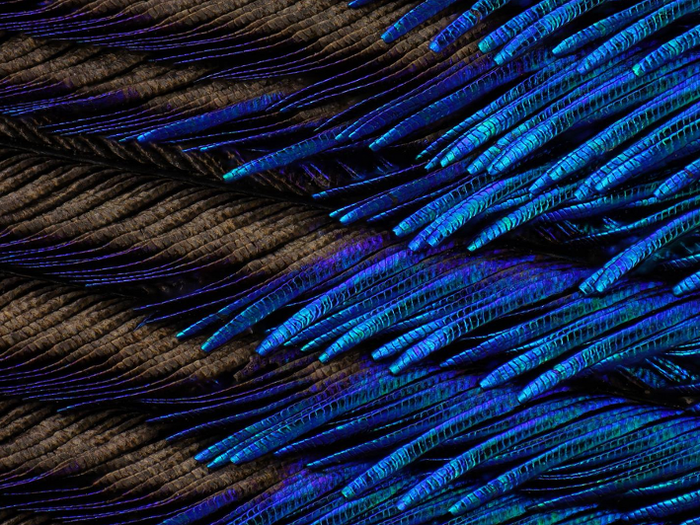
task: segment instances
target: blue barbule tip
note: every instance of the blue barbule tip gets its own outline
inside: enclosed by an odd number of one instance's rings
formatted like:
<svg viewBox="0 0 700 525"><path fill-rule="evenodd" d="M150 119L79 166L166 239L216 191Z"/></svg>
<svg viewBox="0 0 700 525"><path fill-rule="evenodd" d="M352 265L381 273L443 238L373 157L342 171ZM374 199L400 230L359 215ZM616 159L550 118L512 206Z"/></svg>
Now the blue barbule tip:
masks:
<svg viewBox="0 0 700 525"><path fill-rule="evenodd" d="M226 173L222 177L225 182L233 182L237 180L241 179L253 173L255 169L249 164L245 164L233 169Z"/></svg>
<svg viewBox="0 0 700 525"><path fill-rule="evenodd" d="M212 338L211 338L206 341L200 346L201 350L205 352L209 352L217 348L221 345L220 344Z"/></svg>

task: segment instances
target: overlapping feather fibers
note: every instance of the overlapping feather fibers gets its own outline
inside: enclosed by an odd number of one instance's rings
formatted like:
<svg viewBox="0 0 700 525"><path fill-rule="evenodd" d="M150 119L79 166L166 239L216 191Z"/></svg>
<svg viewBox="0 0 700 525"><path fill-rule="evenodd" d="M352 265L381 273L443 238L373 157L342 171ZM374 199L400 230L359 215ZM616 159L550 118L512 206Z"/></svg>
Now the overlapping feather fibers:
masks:
<svg viewBox="0 0 700 525"><path fill-rule="evenodd" d="M581 436L587 445L582 466L574 456L558 455L556 473L589 469L613 460L633 462L648 456L657 447L680 446L676 455L661 455L663 480L682 457L686 469L693 467L685 443L693 440L693 414L648 404L642 391L626 390L627 399L603 390L587 395L579 388L559 390L531 404L519 405L511 388L479 393L475 389L479 376L424 368L393 379L384 367L348 358L325 365L290 351L282 359L256 357L250 344L234 351L232 345L185 365L185 347L174 353L161 346L168 336L143 327L105 332L98 316L126 327L139 319L128 307L134 301L23 277L6 277L1 284L5 331L13 322L27 327L13 336L26 342L5 349L5 363L25 353L14 373L22 376L27 388L2 405L6 421L2 436L9 448L3 460L2 492L13 497L11 509L43 513L57 519L104 523L157 522L170 517L173 523L232 513L246 523L264 509L281 513L272 522L298 512L300 518L318 507L317 518L338 508L343 485L360 493L360 475L378 461L394 463L387 453L408 437L428 439L435 452L413 456L399 472L398 487L378 498L357 497L362 504L346 515L368 518L385 507L386 519L397 514L394 505L400 500L410 504L410 514L439 516L487 481L493 469L505 473L515 459L487 447L485 440L526 440L519 459L534 458L559 440ZM305 421L304 439L283 449L284 441L273 441L279 460L247 462L243 458L211 470L194 459L204 460L203 449L222 450L214 435L226 436L226 429L241 429L226 441L250 434L244 425L258 425L256 440L275 435L273 421L292 426ZM469 483L457 482L447 491L435 487L422 505L415 498L438 458L480 446L496 458ZM560 481L555 492L543 493L549 481L528 476L512 498L501 502L502 512L519 514L523 504L542 503L566 488ZM62 310L63 319L38 318L43 310L53 310L52 300L76 305L76 312ZM659 478L638 475L629 486L645 495ZM143 346L107 342L113 336L143 340ZM295 480L313 489L304 506ZM443 422L450 431L434 441L432 427ZM347 432L365 432L371 428L360 448ZM259 508L254 514L236 505L259 493L248 503ZM71 474L70 490L50 483ZM165 352L138 366L148 349ZM582 494L575 512L593 508ZM487 458L474 448L475 467ZM47 390L32 389L27 381L40 381ZM360 394L365 406L347 404ZM324 401L343 409L330 414ZM324 444L323 453L312 452L318 440ZM674 470L673 475L683 480L688 470ZM317 465L311 469L301 466L315 457ZM148 413L157 416L144 426L142 419ZM596 504L606 491L592 491ZM82 361L77 375L65 373ZM655 489L659 502L669 490ZM627 498L633 503L639 496L633 489ZM227 367L219 359L234 356ZM55 414L54 407L74 406ZM230 373L236 369L236 382L231 382ZM76 294L94 300L81 302ZM181 380L188 369L193 376ZM475 519L481 511L466 515ZM615 440L627 443L620 449ZM390 390L376 389L382 383Z"/></svg>
<svg viewBox="0 0 700 525"><path fill-rule="evenodd" d="M618 3L589 1L491 2L405 2L238 1L234 2L18 1L3 4L0 89L1 281L3 440L0 487L10 523L442 523L688 523L697 522L697 295L696 76L694 1ZM363 218L373 225L346 226Z"/></svg>
<svg viewBox="0 0 700 525"><path fill-rule="evenodd" d="M682 1L662 9L646 1L629 10L599 2L538 3L494 31L478 24L440 53L429 53L425 36L439 31L442 21L431 17L435 12L450 13L450 2L420 5L408 13L409 6L397 3L352 9L333 4L305 3L274 6L257 3L232 5L226 14L221 6L131 6L112 4L97 9L89 3L64 27L54 22L71 10L62 3L7 18L6 28L93 44L101 43L149 53L147 58L174 59L165 50L225 42L207 55L193 54L192 63L176 73L147 62L134 65L130 54L119 67L145 79L126 92L99 82L103 67L88 67L95 63L121 64L89 49L37 41L13 58L14 45L8 45L8 71L48 58L55 65L39 75L33 69L9 76L6 112L55 121L63 112L80 110L80 118L45 124L47 130L64 134L99 133L123 140L174 142L184 148L230 153L233 147L243 153L272 139L277 150L227 173L228 179L280 167L330 151L339 156L368 147L379 149L423 128L427 132L468 105L478 109L485 95L528 74L532 75L430 145L422 155L428 167L450 164L482 145L486 146L454 167L452 175L430 174L422 181L420 163L410 175L419 179L405 184L403 169L392 161L392 148L384 153L388 160L350 155L341 167L351 176L376 178L378 197L337 213L343 221L401 219L397 232L416 235L412 247L438 243L458 230L473 234L473 250L523 224L537 221L562 236L560 208L578 207L574 219L607 217L611 211L623 212L622 222L601 228L598 237L641 234L686 209L693 201L674 203L694 195L696 186L678 181L683 163L675 158L694 153L694 135L684 132L661 151L645 151L644 140L627 150L612 149L641 132L653 131L660 117L694 102L696 59L690 44L653 69L634 66L659 43L639 37L662 28L673 36L676 22L693 13L694 3ZM561 147L543 151L553 159L525 177L507 167L529 156L573 127L596 125L637 106L634 119L626 116L598 136L567 156ZM538 47L525 36L544 28L553 41L575 20L597 18L618 32L609 42L591 44L592 29L577 33L550 51ZM463 195L431 202L460 181L489 195L491 216L471 210ZM403 16L397 23L402 33L430 17L430 25L391 41L389 47L358 45L370 41L375 29ZM207 79L229 75L217 61L234 49L247 83L222 84ZM646 176L661 177L655 185L606 192L641 169L655 169ZM287 80L295 70L288 52L304 63L297 72L308 72L308 60L313 60L322 78L309 85ZM518 8L485 2L453 23L459 25L479 11L497 25L501 8L516 14ZM325 154L301 168L317 180L339 166ZM270 64L257 71L244 57L261 51L254 42L265 42ZM676 132L673 117L646 140L657 141ZM594 155L612 150L611 163L582 170ZM581 180L579 188L564 186L542 193L549 186L575 174ZM204 22L212 39L192 39L194 22ZM631 164L626 156L643 153L656 161ZM627 41L618 49L612 42L629 33L638 46L633 49ZM678 293L694 288L694 274L677 286ZM649 264L655 251L671 249L668 239L644 257ZM77 94L62 78L82 79ZM91 25L108 27L107 34L91 34ZM506 61L504 53L511 55L521 40L529 44ZM372 94L353 105L350 93ZM503 187L494 188L486 182L500 176ZM424 214L419 223L410 212L420 207ZM336 56L340 59L323 66L322 56ZM201 134L226 124L230 131ZM279 36L268 33L272 27L285 29ZM153 24L137 22L147 12ZM582 50L580 39L598 48ZM286 136L291 146L280 149L279 142ZM639 213L630 223L626 212L631 210ZM294 145L301 133L312 138ZM393 149L411 147L405 140ZM72 92L58 97L55 92L67 89ZM392 191L389 202L377 201ZM342 69L356 59L361 65ZM292 41L303 47L293 52ZM485 136L482 130L497 123ZM671 161L666 172L658 171Z"/></svg>
<svg viewBox="0 0 700 525"><path fill-rule="evenodd" d="M11 371L4 382L9 389L3 393L22 397L26 403L34 399L57 402L58 406L71 407L67 414L93 406L109 406L118 398L120 408L127 406L157 415L152 424L170 424L169 428L182 428L172 438L176 443L199 436L206 436L257 421L266 422L265 417L283 408L291 414L296 414L295 404L315 410L317 400L351 394L346 390L351 384L360 385L362 381L377 381L375 365L358 363L356 358L348 358L322 365L313 357L292 357L288 351L278 357L262 358L254 357L253 346L248 342L235 351L235 346L228 345L204 358L197 348L197 339L190 345L183 346L170 337L171 332L166 328L154 331L151 324L138 326L139 316L134 316L130 309L136 299L110 297L60 285L48 285L41 281L17 277L6 279L5 288L9 296L3 294L3 304L8 308L6 329L11 339L3 338L6 344L13 344L4 350L4 360ZM18 477L16 472L6 489L17 498L24 498L17 508L45 512L64 519L76 518L103 523L125 520L130 516L156 521L185 512L181 519L214 512L230 512L237 501L230 476L205 482L213 487L203 492L202 470L195 470L189 474L183 456L175 454L171 459L181 465L172 475L184 477L175 481L153 479L150 484L128 493L129 499L121 504L121 498L106 506L102 504L94 508L84 502L101 499L99 495L88 496L96 490L89 476L68 494L57 493L60 503L49 500L43 503L51 493L42 492L37 496L31 484L23 491L17 492L18 488L32 481L39 483L47 476L60 476L63 472L52 467L45 476L35 480L37 472ZM479 378L467 376L461 379L452 372L439 372L426 369L417 375L411 373L403 380L410 383L395 392L387 391L385 400L377 406L376 422L424 407L425 415L409 416L408 421L420 421L432 414L423 425L409 425L403 432L425 432L440 421L459 413L460 405L449 410L436 394L442 389L450 396L453 381L456 388L467 388L464 406L473 406L479 413L484 414L480 399L471 393ZM331 464L341 461L351 461L347 475L313 495L309 503L313 506L321 504L329 513L337 504L326 508L318 497L332 498L332 493L323 497L327 490L340 490L340 483L347 483L372 464L358 465L352 463L352 455L335 459L330 455ZM148 504L149 497L138 495L153 484L180 487L175 495L157 501L156 505ZM316 423L326 445L347 437L336 431L333 439L333 421L323 418ZM518 406L514 389L502 391L512 398L506 405L496 405L491 417L498 417ZM452 505L465 496L470 485L457 484L449 497L442 493L446 503ZM405 496L422 479L421 475L401 481L404 489L394 493L396 498ZM433 385L434 394L427 390L422 403L412 405L410 392L423 392L428 385ZM502 512L514 512L523 505L522 497L529 498L525 494L507 503ZM311 426L304 430L309 442L290 447L288 453L294 454L315 443L308 435ZM368 448L376 450L377 460L381 459L383 450L401 436L396 436L382 446ZM236 370L240 370L238 377L240 385L231 384L224 377ZM437 507L429 500L421 512L425 515L429 507L446 513L449 506ZM314 478L313 471L300 470L301 480ZM261 407L241 413L239 406L251 407L252 401ZM201 452L201 444L192 443L186 450L193 454L195 448ZM519 257L520 264L532 264L537 259ZM390 405L405 397L407 401L389 411ZM200 422L191 427L186 422L196 415ZM492 264L503 266L506 259L499 257ZM360 417L355 424L360 431L365 424ZM654 479L639 478L637 487ZM365 461L367 451L361 448L357 452ZM152 472L171 472L162 465ZM690 377L685 380L691 389L696 380ZM186 393L194 385L199 385L199 392ZM671 385L681 386L680 378L673 378ZM110 451L116 455L122 448L115 445ZM278 450L283 443L276 440L271 443ZM257 476L245 471L253 484ZM126 338L132 342L126 346L118 338ZM59 302L66 304L67 308L56 310ZM17 334L13 326L26 326ZM560 403L576 403L575 389L572 400ZM374 512L358 507L355 512ZM141 198L141 192L132 194L132 198ZM521 420L517 418L511 423L503 422L509 426ZM680 358L669 355L670 362ZM166 431L160 430L159 436L165 437ZM164 446L157 441L150 446ZM403 426L393 425L394 432ZM372 505L382 504L381 498ZM208 494L212 499L201 500ZM540 410L536 403L532 410ZM392 432L392 424L385 431ZM487 391L484 396L494 397ZM55 311L60 315L46 314ZM343 417L342 413L331 417ZM118 485L110 485L110 491ZM246 384L245 376L251 377ZM383 375L389 378L384 368ZM293 507L285 512L294 512ZM380 408L387 403L387 409Z"/></svg>
<svg viewBox="0 0 700 525"><path fill-rule="evenodd" d="M580 320L586 332L575 341L579 344L593 340L621 323L671 308L659 328L668 328L684 321L693 309L693 299L675 300L663 286L628 284L601 300L584 298L575 288L592 273L567 261L504 252L475 257L459 255L460 247L417 255L381 234L340 228L318 211L304 206L224 194L208 188L196 189L181 181L144 180L132 174L7 150L3 166L8 194L1 205L5 208L2 262L17 271L40 273L44 278L59 279L90 286L118 287L121 293L140 294L144 286L153 294L171 296L184 288L183 296L158 300L146 307L154 321L204 317L182 333L188 335L228 322L203 345L208 349L217 347L292 301L314 296L325 289L330 301L311 318L307 309L326 300L322 297L302 311L292 331L283 325L259 350L266 353L290 339L305 350L320 348L324 360L386 332L396 338L375 351L376 358L398 357L391 369L400 370L501 317L536 307L542 312L553 308L565 323ZM544 348L559 347L551 358L562 356L563 344L550 336L532 351L546 356ZM546 280L513 292L513 282L526 283L534 277ZM556 326L550 321L532 320L548 332ZM492 349L469 359L491 357L498 347L491 343ZM533 331L526 325L519 329L532 339ZM655 332L644 329L639 336L643 339ZM620 310L619 300L633 301ZM602 318L586 317L598 311ZM692 330L682 337L692 340Z"/></svg>

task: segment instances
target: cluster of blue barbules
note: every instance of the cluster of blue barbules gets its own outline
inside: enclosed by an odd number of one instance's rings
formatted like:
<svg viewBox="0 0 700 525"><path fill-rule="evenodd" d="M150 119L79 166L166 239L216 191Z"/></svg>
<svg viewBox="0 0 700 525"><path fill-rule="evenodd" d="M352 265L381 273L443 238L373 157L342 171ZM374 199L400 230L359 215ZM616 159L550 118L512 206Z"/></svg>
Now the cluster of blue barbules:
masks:
<svg viewBox="0 0 700 525"><path fill-rule="evenodd" d="M662 41L647 39L700 7L697 2L641 2L603 18L549 47L541 43L603 1L546 1L535 4L478 41L479 51L441 74L375 108L368 108L359 119L325 125L318 135L238 167L224 176L227 181L303 160L332 149L358 142L374 151L434 128L446 118L468 117L425 143L417 159L423 170L384 172L362 182L362 199L334 213L345 224L362 219L398 221L393 233L411 243L369 248L363 260L343 251L323 269L309 269L225 308L181 332L184 337L228 318L203 347L213 349L320 283L326 290L272 330L257 350L265 355L284 345L320 351L323 362L360 345L372 345L374 360L391 359L392 365L359 374L349 390L305 400L208 448L197 457L211 466L248 461L272 451L283 457L347 438L354 445L311 462L291 480L291 487L230 516L231 523L264 521L300 511L291 501L321 485L328 500L299 523L429 523L448 509L456 523L609 523L621 520L648 523L669 518L696 524L689 509L697 507L699 477L692 445L698 426L693 415L600 396L582 396L556 386L578 375L623 370L645 376L634 364L655 362L693 384L694 369L673 361L697 355L698 301L692 296L680 300L700 283L691 268L696 255L691 236L699 225L697 148L699 133L697 27ZM566 242L615 243L618 253L596 273L561 260L494 252L481 258L464 255L527 223L546 229L571 225ZM439 53L506 2L479 1L435 37L430 48ZM651 259L673 269L690 268L691 275L669 290L664 284L628 281L623 276ZM426 1L413 8L382 36L394 41L452 3ZM437 353L444 368L496 361L500 364L480 378L413 366ZM598 129L579 145L549 147L569 130ZM314 100L308 94L288 96L269 105L287 110ZM502 330L489 328L516 311L527 320ZM447 450L437 468L421 460L436 450ZM455 248L442 243L459 230L469 239ZM667 375L654 385L658 390L681 388ZM602 225L587 230L578 223L602 219ZM360 442L363 430L387 429ZM379 460L365 463L364 453L379 451ZM140 135L139 140L152 140L157 130ZM692 241L678 250L683 237Z"/></svg>
<svg viewBox="0 0 700 525"><path fill-rule="evenodd" d="M622 280L604 295L584 295L576 286L592 271L559 259L494 252L480 256L466 255L460 246L415 252L399 244L387 246L374 237L352 245L335 259L268 283L255 298L246 298L181 332L186 337L232 316L203 346L210 351L301 295L313 298L268 332L257 351L265 356L279 351L294 363L296 347L307 353L321 349L320 360L339 359L338 373L313 384L300 399L277 409L272 399L263 418L201 451L196 458L212 468L246 463L271 453L281 458L301 458L294 475L269 494L230 511L219 523L270 523L292 518L293 523L455 523L652 523L654 519L696 524L700 482L695 441L700 427L695 406L684 409L636 402L608 393L590 394L579 384L561 384L577 377L593 378L620 373L655 390L657 396L694 395L700 385L697 297L678 298L663 283ZM187 523L229 506L226 500L212 499L181 514L166 523ZM372 359L351 372L342 355L357 346L373 348ZM218 423L215 418L175 434L172 440L200 434ZM161 416L160 420L185 422L197 409ZM460 371L466 366L489 371L476 375ZM358 261L357 252L372 255Z"/></svg>
<svg viewBox="0 0 700 525"><path fill-rule="evenodd" d="M623 249L586 283L587 289L603 292L621 275L651 259L676 269L691 268L698 254L676 241L691 238L698 226L697 199L699 121L697 27L683 31L699 6L691 1L641 2L609 15L565 38L559 35L579 17L607 2L539 2L477 41L479 50L434 78L359 117L304 141L245 164L224 175L227 181L304 159L349 142L368 140L373 152L421 132L432 131L448 117L461 122L431 140L417 158L426 172L405 182L393 172L380 174L375 182L390 178L394 184L336 212L344 224L364 219L388 218L399 221L393 231L400 236L411 236L410 248L435 247L459 230L471 239L466 249L473 251L528 222L548 229L574 223L564 242L586 241L622 245ZM463 34L507 2L478 2L433 40L434 51L445 49L441 42ZM396 39L453 2L423 2L397 21L383 38ZM676 285L675 292L680 294L697 289L700 278L692 273ZM605 223L592 231L582 232L577 222L604 219ZM679 19L683 28L660 41L656 37ZM294 94L275 104L286 109L295 107ZM590 130L598 131L573 147L570 139L591 134ZM569 140L550 149L551 144L564 136ZM632 221L623 212L639 213ZM530 160L530 169L519 168Z"/></svg>
<svg viewBox="0 0 700 525"><path fill-rule="evenodd" d="M224 491L166 520L170 525L201 522L216 514L215 523L374 524L475 523L700 523L697 406L679 408L678 395L696 395L700 386L698 325L700 274L696 231L700 223L700 118L698 1L545 0L539 3L477 0L433 36L427 52L447 54L452 58L408 80L393 71L399 86L359 70L336 74L290 94L270 93L224 108L191 116L109 108L108 116L68 119L44 128L61 134L106 133L117 140L177 144L190 151L224 151L238 141L207 130L250 117L291 114L376 84L376 91L327 120L284 125L252 136L293 138L292 144L240 165L223 176L229 181L288 166L307 166L350 152L364 152L383 162L347 185L316 194L316 198L343 201L333 216L343 223L391 224L393 235L357 235L326 257L271 277L246 293L216 300L217 308L181 331L180 337L212 332L202 348L210 352L277 313L257 351L262 355L281 355L294 373L270 373L271 388L240 393L225 401L229 409L254 401L262 407L217 419L209 408L165 414L160 421L198 421L172 437L179 440L245 421L248 425L202 450L196 459L213 468L255 460L269 453L291 458L288 480L232 509L233 496ZM491 243L515 231L560 249L590 248L608 256L596 269L568 259L493 248ZM442 12L462 5L452 0L426 0L399 17L381 37L395 42ZM616 373L657 393L659 404L581 388L580 378L603 378ZM79 40L80 17L62 30L40 17L0 21L3 28ZM96 35L88 41L162 51L173 42L143 41L143 30L118 35ZM208 288L166 301L168 319L207 308ZM297 348L339 365L331 376L296 375ZM23 116L77 102L72 98L1 106L5 113ZM385 162L381 155L398 145L419 146L417 158L408 165ZM681 278L638 281L632 273L639 268L682 272ZM304 64L291 61L274 74L296 73ZM347 357L357 349L371 349L372 360ZM215 78L247 78L239 70L212 74ZM350 7L367 9L374 2L355 0ZM164 303L146 307L157 313Z"/></svg>
<svg viewBox="0 0 700 525"><path fill-rule="evenodd" d="M609 394L585 395L563 388L522 405L510 387L485 391L478 388L479 376L421 368L397 377L380 368L371 366L325 383L326 389L293 403L202 451L196 458L215 469L231 462L241 465L272 450L277 457L304 458L290 469L289 478L264 494L236 508L223 494L194 506L163 523L195 523L225 509L228 513L215 523L403 523L604 523L698 522L691 517L697 506L697 446L698 420L692 413L635 403ZM338 383L346 385L341 391L331 388ZM333 448L336 452L323 455L323 450Z"/></svg>
<svg viewBox="0 0 700 525"><path fill-rule="evenodd" d="M623 274L641 266L656 265L684 276L676 282L675 293L685 294L700 287L696 239L699 166L697 161L700 109L698 97L700 31L695 25L696 1L641 1L626 6L617 1L530 1L518 12L521 2L477 1L433 38L429 53L444 53L448 59L406 80L410 67L394 72L390 67L364 76L360 66L287 94L270 93L233 106L182 119L174 112L145 120L143 110L118 111L92 119L79 118L48 126L51 131L70 134L111 132L115 139L179 144L191 150L209 151L239 146L260 137L289 139L316 129L309 137L237 167L223 176L228 181L295 164L308 165L350 151L381 153L406 143L420 146L414 165L384 165L362 175L362 182L316 195L345 201L334 214L345 225L361 220L392 225L397 236L409 238L411 250L437 246L456 233L471 239L465 248L474 251L513 231L543 231L560 245L600 247L603 253L616 255L586 284L590 290L605 291ZM207 131L227 123L268 115L286 116L363 89L372 94L323 122L298 123L266 132L264 127L243 139ZM85 40L165 53L164 58L198 63L216 54L176 54L167 38L149 38L147 31L120 32L118 37L95 35ZM421 2L402 16L381 37L394 43L456 3L448 0ZM57 19L49 17L29 22L8 20L2 27L79 40L81 34L50 25ZM72 98L3 107L6 112L22 115L63 107L88 106L96 101ZM292 59L288 67L268 72L270 65L247 71L251 78L273 78L293 73L301 65ZM241 74L222 71L212 77L242 79ZM506 8L517 14L507 19L497 18ZM352 2L353 8L364 8L373 2Z"/></svg>

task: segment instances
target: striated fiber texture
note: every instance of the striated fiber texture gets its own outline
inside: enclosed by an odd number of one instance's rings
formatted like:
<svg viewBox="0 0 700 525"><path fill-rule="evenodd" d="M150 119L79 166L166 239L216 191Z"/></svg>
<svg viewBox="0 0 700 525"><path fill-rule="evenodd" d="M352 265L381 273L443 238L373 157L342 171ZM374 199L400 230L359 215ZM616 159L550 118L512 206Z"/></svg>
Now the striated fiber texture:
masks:
<svg viewBox="0 0 700 525"><path fill-rule="evenodd" d="M0 524L383 525L700 524L700 0L6 0L0 4Z"/></svg>

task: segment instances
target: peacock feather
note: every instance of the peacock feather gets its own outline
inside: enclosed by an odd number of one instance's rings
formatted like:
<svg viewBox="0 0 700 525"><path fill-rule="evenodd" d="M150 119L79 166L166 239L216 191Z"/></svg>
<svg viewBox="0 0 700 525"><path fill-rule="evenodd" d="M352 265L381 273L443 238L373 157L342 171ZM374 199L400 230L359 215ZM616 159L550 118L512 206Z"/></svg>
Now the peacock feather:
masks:
<svg viewBox="0 0 700 525"><path fill-rule="evenodd" d="M699 524L700 516L700 0L4 0L0 6L0 518L7 525L62 524L262 525Z"/></svg>

